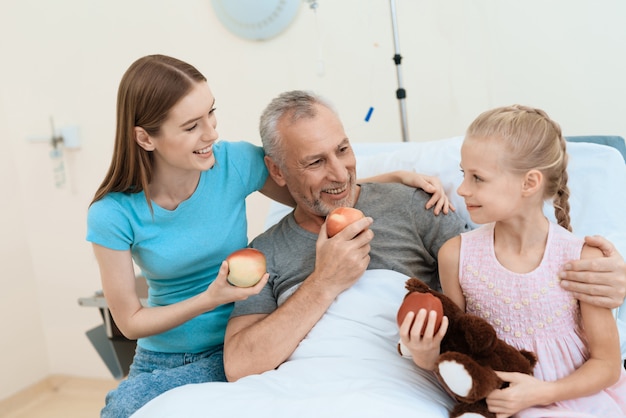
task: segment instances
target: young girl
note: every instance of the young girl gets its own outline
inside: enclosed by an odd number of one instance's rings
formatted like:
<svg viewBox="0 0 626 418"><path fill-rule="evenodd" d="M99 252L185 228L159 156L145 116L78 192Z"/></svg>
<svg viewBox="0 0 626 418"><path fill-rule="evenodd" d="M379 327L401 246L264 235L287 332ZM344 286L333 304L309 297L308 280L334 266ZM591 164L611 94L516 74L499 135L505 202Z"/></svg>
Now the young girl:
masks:
<svg viewBox="0 0 626 418"><path fill-rule="evenodd" d="M227 283L228 265L224 260L231 252L248 245L245 200L255 190L288 204L293 202L286 189L278 187L268 175L262 149L245 142L217 142L215 100L204 76L193 66L172 57L153 55L141 58L132 64L123 76L118 90L116 139L111 165L89 208L87 240L91 242L99 265L105 298L116 323L127 338L138 339L136 353L127 379L108 395L102 417L127 417L149 400L166 391L180 385L213 381L225 381L222 356L225 327L234 302L260 292L267 280L267 275L253 288L237 288ZM408 172L396 172L377 177L378 181L401 181L434 194L428 205L435 207L435 212L448 212L449 202L438 180ZM148 307L143 307L136 293L133 260L145 277L149 286Z"/></svg>
<svg viewBox="0 0 626 418"><path fill-rule="evenodd" d="M461 149L461 167L465 177L457 191L464 199L472 221L483 226L450 240L439 251L439 267L443 291L467 312L481 316L492 324L500 337L515 347L535 352L539 358L533 376L516 373L498 373L503 380L511 383L508 388L495 391L487 397L488 408L499 417L583 417L622 418L626 416L626 373L622 367L616 323L610 310L578 301L560 287L557 273L568 260L579 258L587 259L603 256L597 248L590 247L571 233L568 198L566 145L559 126L540 110L522 106L501 107L481 114L469 127ZM445 333L445 328L432 338L435 355L421 357L416 364L430 366L438 351L438 344ZM543 214L545 199L552 199L558 225L550 222Z"/></svg>

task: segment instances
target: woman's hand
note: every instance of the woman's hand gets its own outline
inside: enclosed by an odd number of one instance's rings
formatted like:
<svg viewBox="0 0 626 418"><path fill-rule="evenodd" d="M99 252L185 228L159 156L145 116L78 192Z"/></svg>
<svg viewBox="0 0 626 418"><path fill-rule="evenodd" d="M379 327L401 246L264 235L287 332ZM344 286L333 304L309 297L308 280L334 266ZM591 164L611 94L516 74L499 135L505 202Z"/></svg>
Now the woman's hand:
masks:
<svg viewBox="0 0 626 418"><path fill-rule="evenodd" d="M226 280L229 272L228 262L224 261L223 260L216 278L208 287L204 294L208 298L207 303L211 308L207 310L215 309L218 306L224 304L246 299L250 296L257 294L261 291L267 282L269 277L268 273L264 274L259 282L254 286L245 288L232 285Z"/></svg>

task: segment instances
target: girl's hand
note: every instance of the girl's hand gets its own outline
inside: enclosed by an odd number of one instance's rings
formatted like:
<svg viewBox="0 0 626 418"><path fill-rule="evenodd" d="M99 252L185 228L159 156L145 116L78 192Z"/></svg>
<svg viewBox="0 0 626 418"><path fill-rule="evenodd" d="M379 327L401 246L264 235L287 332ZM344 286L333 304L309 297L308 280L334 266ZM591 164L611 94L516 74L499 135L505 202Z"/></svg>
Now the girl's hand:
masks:
<svg viewBox="0 0 626 418"><path fill-rule="evenodd" d="M489 411L495 413L497 418L504 418L509 417L524 409L537 405L542 405L542 396L549 392L550 382L545 382L526 374L514 372L495 372L503 381L511 383L508 388L495 390L488 395L486 399Z"/></svg>
<svg viewBox="0 0 626 418"><path fill-rule="evenodd" d="M449 210L456 211L445 192L445 190L439 178L434 176L430 176L408 171L403 171L401 177L402 183L408 186L419 188L432 195L425 207L429 209L434 206L434 214L437 215L443 211L444 214L448 214Z"/></svg>
<svg viewBox="0 0 626 418"><path fill-rule="evenodd" d="M223 261L221 265L216 279L212 282L204 293L207 298L207 301L211 307L210 311L220 305L246 299L250 296L257 294L261 291L267 282L269 277L269 273L265 273L257 284L251 287L245 288L232 285L227 281L227 278L229 270L227 261Z"/></svg>
<svg viewBox="0 0 626 418"><path fill-rule="evenodd" d="M413 311L408 312L401 325L399 331L402 344L410 350L414 363L421 368L427 370L434 370L436 361L440 353L440 344L447 330L448 324L448 318L444 316L437 334L434 331L437 315L435 311L428 312L424 309L420 309L416 315ZM426 323L426 327L422 336L421 333L424 323Z"/></svg>
<svg viewBox="0 0 626 418"><path fill-rule="evenodd" d="M426 192L432 194L431 198L427 203L425 207L429 209L434 206L434 214L437 215L441 212L445 214L449 213L449 210L455 211L454 207L447 196L439 178L434 176L429 176L406 170L399 170L357 180L358 183L374 182L383 183L401 183L407 186L416 188L420 188Z"/></svg>

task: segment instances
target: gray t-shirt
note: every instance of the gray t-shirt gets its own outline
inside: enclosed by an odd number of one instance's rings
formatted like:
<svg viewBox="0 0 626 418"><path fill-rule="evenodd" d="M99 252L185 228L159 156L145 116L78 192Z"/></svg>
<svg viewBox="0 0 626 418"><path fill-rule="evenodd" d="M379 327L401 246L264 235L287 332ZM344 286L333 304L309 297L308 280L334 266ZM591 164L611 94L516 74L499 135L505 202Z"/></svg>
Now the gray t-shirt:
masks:
<svg viewBox="0 0 626 418"><path fill-rule="evenodd" d="M395 183L362 183L358 201L355 207L374 220L371 228L375 234L371 244L369 269L385 269L392 270L420 279L435 289L440 289L437 264L437 253L446 240L471 229L455 212L435 216L432 209L426 211L425 204L431 196L422 190ZM272 227L253 240L250 246L263 252L267 259L267 270L270 275L269 281L261 292L245 300L236 302L232 316L252 314L270 314L314 271L317 235L298 227L292 211Z"/></svg>

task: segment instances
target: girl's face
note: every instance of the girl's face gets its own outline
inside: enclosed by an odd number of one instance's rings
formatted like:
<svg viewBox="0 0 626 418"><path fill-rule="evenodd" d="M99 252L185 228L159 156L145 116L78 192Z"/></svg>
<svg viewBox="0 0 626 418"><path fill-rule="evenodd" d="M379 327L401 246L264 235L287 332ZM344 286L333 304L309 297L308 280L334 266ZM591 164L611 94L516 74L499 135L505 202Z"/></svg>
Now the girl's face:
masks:
<svg viewBox="0 0 626 418"><path fill-rule="evenodd" d="M463 198L472 221L478 224L483 224L510 218L523 208L522 201L522 190L524 179L522 175L515 174L508 170L504 163L506 152L503 143L496 138L480 138L466 137L461 148L461 168L464 173L463 181L456 191Z"/></svg>
<svg viewBox="0 0 626 418"><path fill-rule="evenodd" d="M192 90L177 103L171 109L157 136L151 137L154 148L155 164L161 169L167 167L178 170L204 171L212 168L215 163L215 158L213 152L213 146L218 138L216 128L217 122L215 114L215 100L206 82L200 82L195 84Z"/></svg>

